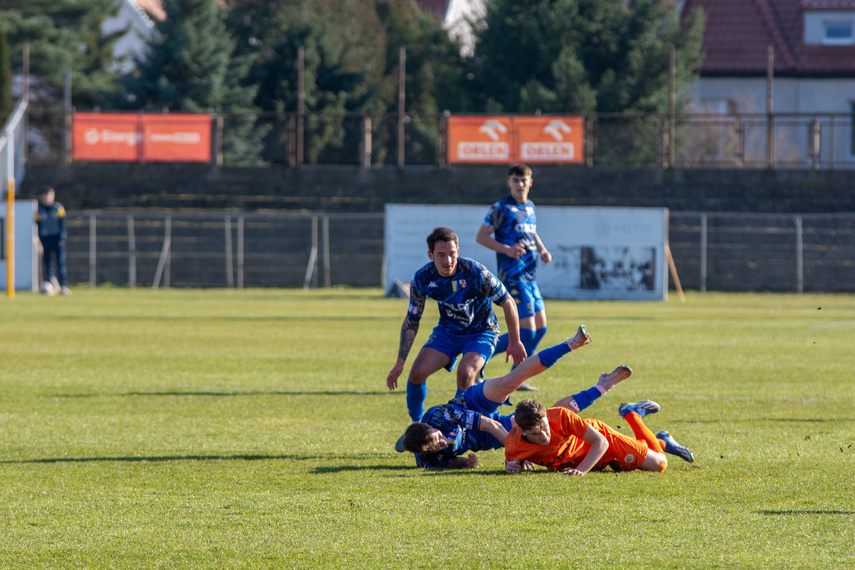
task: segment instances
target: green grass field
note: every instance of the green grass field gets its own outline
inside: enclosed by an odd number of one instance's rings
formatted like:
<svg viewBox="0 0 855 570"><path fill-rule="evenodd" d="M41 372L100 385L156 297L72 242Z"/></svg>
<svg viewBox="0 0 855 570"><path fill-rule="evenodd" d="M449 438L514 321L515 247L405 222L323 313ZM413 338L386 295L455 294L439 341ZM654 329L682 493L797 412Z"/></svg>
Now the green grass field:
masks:
<svg viewBox="0 0 855 570"><path fill-rule="evenodd" d="M0 303L0 567L209 568L213 567L288 568L576 568L855 568L855 295L688 294L686 303L580 302L546 301L550 327L543 346L557 344L584 322L595 341L534 379L535 397L547 404L593 384L599 374L625 362L636 374L583 412L628 430L615 411L620 402L652 398L663 408L645 421L653 431L667 429L696 453L693 465L672 457L665 474L601 472L577 478L552 473L504 474L502 452L483 452L477 470L434 472L415 468L412 457L395 453L391 446L408 423L403 389L389 393L384 380L394 361L406 300L383 298L380 290L264 291L84 289L67 298L22 294ZM442 371L429 381L428 406L453 396L454 378ZM416 344L420 347L436 319L435 305L425 316ZM503 360L490 363L489 375L509 369Z"/></svg>

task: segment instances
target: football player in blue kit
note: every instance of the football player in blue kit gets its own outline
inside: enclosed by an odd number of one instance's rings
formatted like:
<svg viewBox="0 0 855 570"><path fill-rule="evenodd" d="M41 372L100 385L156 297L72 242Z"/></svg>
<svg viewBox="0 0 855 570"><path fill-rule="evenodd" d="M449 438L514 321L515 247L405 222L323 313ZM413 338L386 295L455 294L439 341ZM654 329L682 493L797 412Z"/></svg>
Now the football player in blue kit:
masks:
<svg viewBox="0 0 855 570"><path fill-rule="evenodd" d="M415 359L408 376L406 400L409 415L415 423L422 418L427 392L426 381L428 377L442 368L452 371L456 357L461 356L456 372L458 394L477 382L479 374L493 353L499 334L498 322L492 308L492 302L502 307L508 329L507 359L513 358L514 364L520 364L527 356L519 335L516 305L501 282L485 267L476 261L458 256L459 242L457 234L448 228L440 227L434 229L427 239L429 263L416 272L411 284L408 310L401 329L397 361L387 376L387 385L390 390L395 389L416 336L427 298L437 300L440 315L439 322ZM403 451L400 440L395 449Z"/></svg>
<svg viewBox="0 0 855 570"><path fill-rule="evenodd" d="M530 357L504 376L490 378L469 388L446 404L432 407L425 414L421 422L413 423L406 431L402 442L405 450L414 453L417 465L421 467L444 468L474 468L479 466L477 456L470 452L503 448L508 433L514 426L513 414L502 415L497 410L503 405L509 405L508 398L525 380L550 368L563 356L592 342L585 325L579 327L575 336L558 345L545 349ZM564 397L552 406L570 409L576 413L586 408L620 382L630 377L632 370L626 366L619 366L613 372L601 375L596 385L571 396Z"/></svg>
<svg viewBox="0 0 855 570"><path fill-rule="evenodd" d="M507 184L511 194L491 206L475 238L478 243L497 252L498 276L516 302L520 325L520 337L528 354L534 354L541 340L548 330L544 302L535 280L538 257L545 263L551 262L552 257L537 233L535 205L527 198L532 185L532 171L526 164L516 163L509 166ZM508 338L503 335L498 342L496 353L506 350ZM524 382L520 390L536 390Z"/></svg>

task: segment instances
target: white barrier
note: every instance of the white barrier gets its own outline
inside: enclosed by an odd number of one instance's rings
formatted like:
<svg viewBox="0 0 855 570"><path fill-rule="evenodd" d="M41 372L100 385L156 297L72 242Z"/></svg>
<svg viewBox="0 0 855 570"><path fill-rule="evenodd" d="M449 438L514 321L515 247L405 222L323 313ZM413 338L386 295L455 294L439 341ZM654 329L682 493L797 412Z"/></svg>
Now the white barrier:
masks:
<svg viewBox="0 0 855 570"><path fill-rule="evenodd" d="M554 259L549 265L539 261L537 282L544 297L562 299L642 300L667 300L668 269L665 248L668 232L668 210L657 208L597 208L537 206L537 232ZM446 226L454 230L460 238L460 256L474 258L496 272L496 253L475 242L475 237L486 216L489 206L387 204L385 219L385 283L391 285L396 279L409 283L416 270L428 262L426 237L435 227Z"/></svg>
<svg viewBox="0 0 855 570"><path fill-rule="evenodd" d="M38 203L34 200L16 200L14 213L15 219L15 253L14 257L15 267L15 290L37 290L38 284L38 253L36 225L34 221ZM6 290L7 271L6 260L7 245L6 240L6 202L0 202L0 257L0 289Z"/></svg>

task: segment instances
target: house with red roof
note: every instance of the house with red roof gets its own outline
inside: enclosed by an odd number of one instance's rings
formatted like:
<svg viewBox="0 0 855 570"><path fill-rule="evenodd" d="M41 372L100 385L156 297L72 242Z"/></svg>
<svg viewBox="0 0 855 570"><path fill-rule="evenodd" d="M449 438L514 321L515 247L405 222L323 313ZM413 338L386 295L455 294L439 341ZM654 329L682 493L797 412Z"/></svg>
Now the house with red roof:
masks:
<svg viewBox="0 0 855 570"><path fill-rule="evenodd" d="M704 58L693 94L695 111L705 111L731 115L772 112L776 114L789 113L804 114L803 118L775 118L779 128L786 121L799 126L793 135L799 139L799 158L805 157L809 125L814 115L827 115L820 118L822 153L831 153L823 160L855 161L855 133L852 128L852 118L855 114L855 0L685 0L682 15L686 15L698 7L707 15L703 43ZM772 110L767 109L767 76L769 45L773 51Z"/></svg>

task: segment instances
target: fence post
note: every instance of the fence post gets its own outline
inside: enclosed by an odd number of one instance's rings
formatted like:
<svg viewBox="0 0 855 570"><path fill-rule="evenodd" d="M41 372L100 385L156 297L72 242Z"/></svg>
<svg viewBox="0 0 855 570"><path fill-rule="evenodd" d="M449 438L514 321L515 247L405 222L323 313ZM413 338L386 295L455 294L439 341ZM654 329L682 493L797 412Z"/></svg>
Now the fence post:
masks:
<svg viewBox="0 0 855 570"><path fill-rule="evenodd" d="M399 47L399 54L398 77L398 100L397 149L397 165L399 169L404 168L405 162L405 101L406 47Z"/></svg>
<svg viewBox="0 0 855 570"><path fill-rule="evenodd" d="M450 116L450 112L446 110L441 114L439 118L437 142L436 154L437 164L440 168L444 168L448 166L447 161L447 149L448 117Z"/></svg>
<svg viewBox="0 0 855 570"><path fill-rule="evenodd" d="M820 166L820 154L821 150L820 146L821 142L821 135L820 124L817 117L813 117L811 124L811 132L812 136L811 141L811 156L812 166L814 170L818 170Z"/></svg>
<svg viewBox="0 0 855 570"><path fill-rule="evenodd" d="M304 158L304 132L305 110L304 69L305 71L305 55L304 46L299 46L298 51L297 103L296 147L296 166L302 166Z"/></svg>
<svg viewBox="0 0 855 570"><path fill-rule="evenodd" d="M835 160L836 146L835 142L836 134L836 116L832 115L831 120L829 137L830 145L829 159L830 161L829 167L832 171L835 166Z"/></svg>
<svg viewBox="0 0 855 570"><path fill-rule="evenodd" d="M324 280L324 288L331 288L331 275L329 240L329 217L325 214L322 219L322 242L323 258Z"/></svg>
<svg viewBox="0 0 855 570"><path fill-rule="evenodd" d="M700 234L700 259L699 263L700 271L700 279L699 290L701 293L705 293L707 289L707 249L708 245L707 238L707 215L703 214L701 217Z"/></svg>
<svg viewBox="0 0 855 570"><path fill-rule="evenodd" d="M744 124L740 115L737 115L736 120L736 134L737 138L736 157L736 164L739 168L744 166L745 152L745 143Z"/></svg>
<svg viewBox="0 0 855 570"><path fill-rule="evenodd" d="M136 284L136 249L134 223L134 217L129 215L127 218L128 244L128 259L129 267L128 288L135 288Z"/></svg>
<svg viewBox="0 0 855 570"><path fill-rule="evenodd" d="M71 71L68 67L65 69L64 82L64 102L63 106L64 122L63 144L62 157L63 165L67 165L71 164L72 158L72 118L71 95Z"/></svg>
<svg viewBox="0 0 855 570"><path fill-rule="evenodd" d="M673 169L675 165L676 147L675 148L676 128L676 91L675 80L676 56L675 45L671 43L669 51L669 89L668 134L668 145L667 149L668 167Z"/></svg>
<svg viewBox="0 0 855 570"><path fill-rule="evenodd" d="M774 54L774 47L770 44L767 49L767 94L766 101L767 123L766 142L767 168L771 169L775 168L774 124L773 103Z"/></svg>
<svg viewBox="0 0 855 570"><path fill-rule="evenodd" d="M371 167L372 145L372 122L370 116L367 115L363 117L362 125L361 150L361 167L366 169Z"/></svg>
<svg viewBox="0 0 855 570"><path fill-rule="evenodd" d="M803 232L802 217L797 215L794 219L796 233L796 263L797 293L802 294L804 287L803 278L804 280L803 269Z"/></svg>
<svg viewBox="0 0 855 570"><path fill-rule="evenodd" d="M585 133L585 146L584 144L585 162L586 166L590 168L594 166L595 144L595 120L593 116L589 115L585 117L586 124Z"/></svg>
<svg viewBox="0 0 855 570"><path fill-rule="evenodd" d="M237 239L237 288L241 291L244 287L244 216L238 216Z"/></svg>
<svg viewBox="0 0 855 570"><path fill-rule="evenodd" d="M231 219L230 215L226 215L224 223L225 239L226 274L226 278L227 288L234 288L234 266L233 257L232 238Z"/></svg>
<svg viewBox="0 0 855 570"><path fill-rule="evenodd" d="M97 246L97 232L96 228L97 224L97 215L91 212L89 220L89 238L90 242L89 247L89 277L90 287L92 288L96 287Z"/></svg>
<svg viewBox="0 0 855 570"><path fill-rule="evenodd" d="M311 219L312 221L312 246L304 280L303 290L307 291L315 273L315 267L317 262L318 250L318 219L316 215L313 215Z"/></svg>

